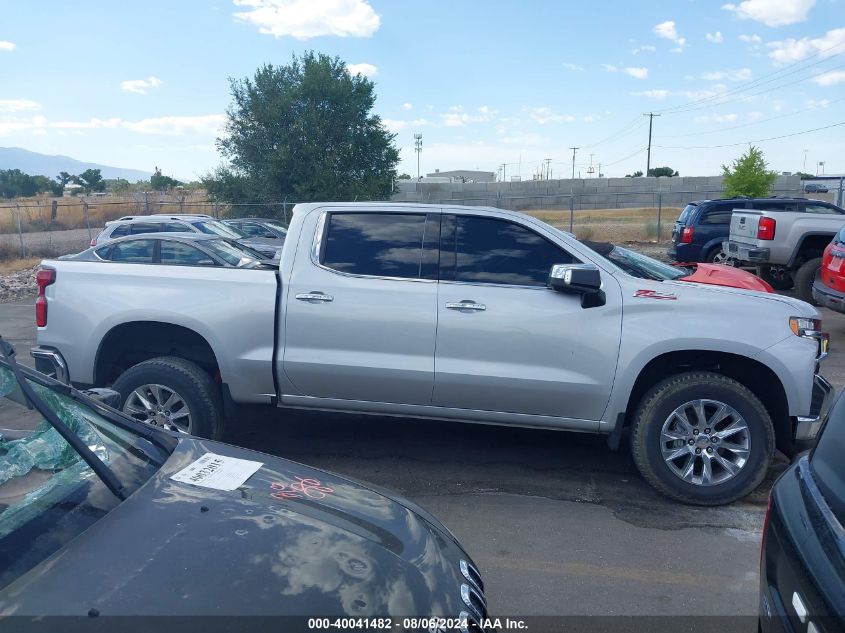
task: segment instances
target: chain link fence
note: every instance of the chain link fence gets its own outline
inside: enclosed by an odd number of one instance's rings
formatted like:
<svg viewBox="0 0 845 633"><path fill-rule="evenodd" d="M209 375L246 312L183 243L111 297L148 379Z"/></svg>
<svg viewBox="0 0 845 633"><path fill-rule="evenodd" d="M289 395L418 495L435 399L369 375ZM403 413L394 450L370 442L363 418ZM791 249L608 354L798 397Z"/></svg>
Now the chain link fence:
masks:
<svg viewBox="0 0 845 633"><path fill-rule="evenodd" d="M277 202L230 204L211 201L202 196L188 195L170 196L146 193L122 197L112 196L96 196L56 198L45 197L22 199L0 204L0 260L50 257L83 250L102 229L106 222L127 216L137 216L157 214L205 214L217 218L242 217L261 217L278 219L287 224L294 202L285 201Z"/></svg>

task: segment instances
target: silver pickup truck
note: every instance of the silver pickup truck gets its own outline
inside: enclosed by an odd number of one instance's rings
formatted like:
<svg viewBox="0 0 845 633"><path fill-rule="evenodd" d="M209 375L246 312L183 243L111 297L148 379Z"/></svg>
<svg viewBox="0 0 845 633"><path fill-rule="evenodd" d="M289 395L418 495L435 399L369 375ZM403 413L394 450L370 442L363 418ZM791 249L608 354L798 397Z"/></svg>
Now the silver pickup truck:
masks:
<svg viewBox="0 0 845 633"><path fill-rule="evenodd" d="M817 372L828 343L815 309L802 301L777 295L678 281L657 281L633 277L573 237L534 218L502 209L373 203L300 204L295 208L278 271L70 260L44 261L40 279L38 346L33 352L39 367L76 383L114 387L123 397L123 411L137 419L177 431L217 438L237 403L263 403L289 409L312 409L604 433L614 449L629 435L637 467L656 488L677 500L708 505L727 503L748 493L763 479L776 446L790 453L814 440L833 390Z"/></svg>
<svg viewBox="0 0 845 633"><path fill-rule="evenodd" d="M765 210L735 209L731 217L729 240L723 243L723 250L729 257L757 267L759 275L777 289L789 289L794 285L800 298L812 303L812 286L822 253L833 237L845 224L845 209L824 201L786 198L779 205L769 204Z"/></svg>

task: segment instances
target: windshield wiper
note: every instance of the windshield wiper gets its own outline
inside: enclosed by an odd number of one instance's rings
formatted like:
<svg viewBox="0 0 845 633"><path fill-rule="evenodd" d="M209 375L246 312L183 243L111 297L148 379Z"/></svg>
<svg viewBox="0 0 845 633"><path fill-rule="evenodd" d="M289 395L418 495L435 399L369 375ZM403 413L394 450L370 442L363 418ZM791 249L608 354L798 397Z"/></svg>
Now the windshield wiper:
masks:
<svg viewBox="0 0 845 633"><path fill-rule="evenodd" d="M27 400L30 407L39 411L48 422L82 458L112 493L122 501L127 498L124 487L113 471L95 455L79 436L75 434L37 394L32 388L19 366L15 358L15 351L12 345L0 337L0 354L9 366L14 374L17 382Z"/></svg>

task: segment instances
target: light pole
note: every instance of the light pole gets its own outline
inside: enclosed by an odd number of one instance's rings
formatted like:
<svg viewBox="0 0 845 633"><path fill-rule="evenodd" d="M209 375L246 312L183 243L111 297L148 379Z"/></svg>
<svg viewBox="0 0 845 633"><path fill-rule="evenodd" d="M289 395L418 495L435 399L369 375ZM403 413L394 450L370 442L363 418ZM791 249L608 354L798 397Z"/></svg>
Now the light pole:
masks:
<svg viewBox="0 0 845 633"><path fill-rule="evenodd" d="M414 133L415 147L415 151L417 155L417 177L418 181L421 180L420 169L420 156L422 149L422 133Z"/></svg>
<svg viewBox="0 0 845 633"><path fill-rule="evenodd" d="M803 150L804 154L804 159L802 172L803 170L806 174L806 164L808 152L808 148Z"/></svg>

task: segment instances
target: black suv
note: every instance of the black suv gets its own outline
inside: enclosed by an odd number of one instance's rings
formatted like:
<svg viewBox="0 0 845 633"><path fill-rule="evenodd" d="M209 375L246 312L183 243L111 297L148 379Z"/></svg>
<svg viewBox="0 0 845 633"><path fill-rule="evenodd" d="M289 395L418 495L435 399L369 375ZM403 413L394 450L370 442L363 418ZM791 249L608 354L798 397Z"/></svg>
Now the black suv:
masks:
<svg viewBox="0 0 845 633"><path fill-rule="evenodd" d="M725 263L728 258L722 250L722 242L728 239L730 232L730 222L733 209L750 209L772 211L801 211L808 200L803 198L769 197L771 198L733 198L697 201L689 203L682 211L675 223L672 234L672 243L667 253L670 258L679 262L704 262ZM835 209L840 212L836 206L828 202L813 200L811 204Z"/></svg>

